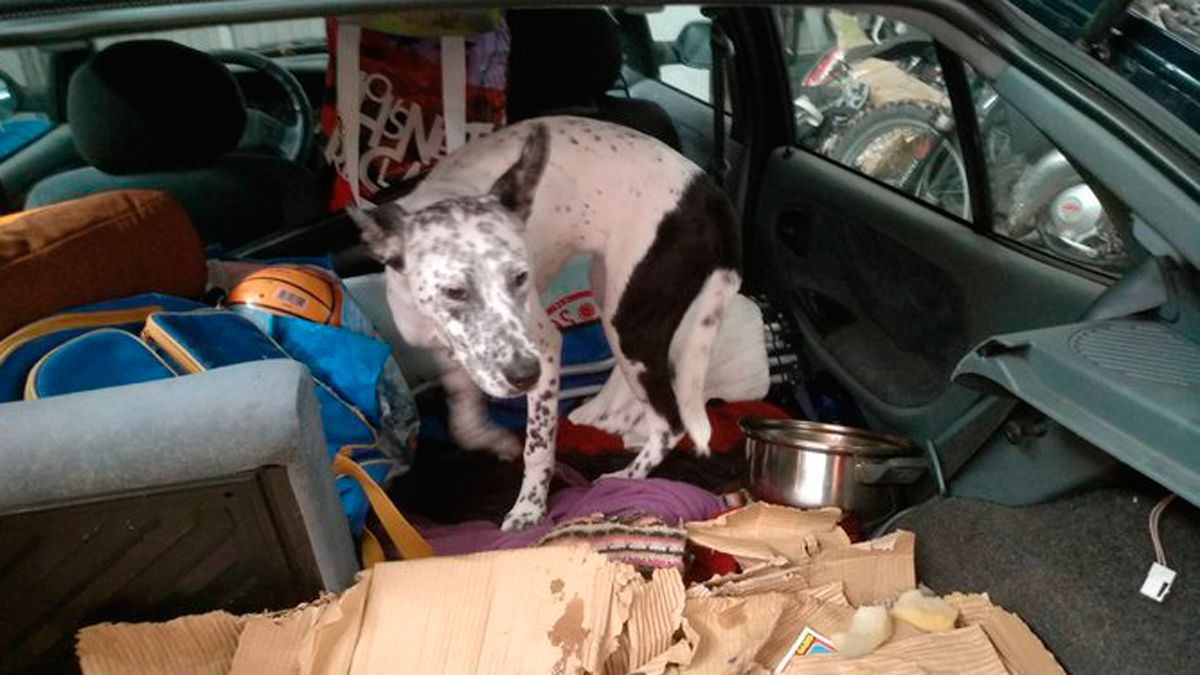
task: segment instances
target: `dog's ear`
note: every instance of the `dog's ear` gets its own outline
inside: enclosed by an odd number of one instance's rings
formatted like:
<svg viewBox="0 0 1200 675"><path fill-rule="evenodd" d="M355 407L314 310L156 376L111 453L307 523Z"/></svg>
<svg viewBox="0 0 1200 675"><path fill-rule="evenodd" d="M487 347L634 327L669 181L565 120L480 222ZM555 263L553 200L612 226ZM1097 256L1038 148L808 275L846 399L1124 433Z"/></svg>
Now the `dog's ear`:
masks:
<svg viewBox="0 0 1200 675"><path fill-rule="evenodd" d="M362 239L373 256L385 264L399 269L403 268L403 225L406 212L396 201L367 208L359 208L352 205L347 207L347 213L359 228Z"/></svg>
<svg viewBox="0 0 1200 675"><path fill-rule="evenodd" d="M490 192L508 209L517 215L522 224L529 217L535 191L547 164L549 145L549 134L545 125L538 123L533 126L532 131L525 141L520 157L493 185Z"/></svg>

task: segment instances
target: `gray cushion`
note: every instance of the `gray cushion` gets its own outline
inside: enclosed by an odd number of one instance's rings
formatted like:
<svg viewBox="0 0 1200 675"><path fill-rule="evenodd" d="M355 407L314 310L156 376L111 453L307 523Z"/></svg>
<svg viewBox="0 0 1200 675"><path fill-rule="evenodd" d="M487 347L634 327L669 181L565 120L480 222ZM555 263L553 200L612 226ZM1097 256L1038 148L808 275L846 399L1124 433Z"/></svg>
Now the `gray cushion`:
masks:
<svg viewBox="0 0 1200 675"><path fill-rule="evenodd" d="M230 366L179 378L92 391L34 401L0 404L0 447L6 471L0 472L0 514L148 488L156 488L225 476L266 466L284 466L296 500L326 587L335 591L347 586L357 569L352 540L334 485L311 379L305 366L286 359Z"/></svg>

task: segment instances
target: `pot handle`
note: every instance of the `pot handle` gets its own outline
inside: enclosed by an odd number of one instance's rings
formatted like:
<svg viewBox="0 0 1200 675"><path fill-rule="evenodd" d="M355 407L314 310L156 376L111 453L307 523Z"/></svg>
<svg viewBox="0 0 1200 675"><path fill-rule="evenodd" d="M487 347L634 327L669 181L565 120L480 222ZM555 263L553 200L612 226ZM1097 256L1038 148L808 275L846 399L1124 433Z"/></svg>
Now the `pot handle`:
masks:
<svg viewBox="0 0 1200 675"><path fill-rule="evenodd" d="M928 461L922 457L895 457L883 460L856 459L854 466L854 478L857 483L868 485L892 485L913 483L923 474L928 467Z"/></svg>

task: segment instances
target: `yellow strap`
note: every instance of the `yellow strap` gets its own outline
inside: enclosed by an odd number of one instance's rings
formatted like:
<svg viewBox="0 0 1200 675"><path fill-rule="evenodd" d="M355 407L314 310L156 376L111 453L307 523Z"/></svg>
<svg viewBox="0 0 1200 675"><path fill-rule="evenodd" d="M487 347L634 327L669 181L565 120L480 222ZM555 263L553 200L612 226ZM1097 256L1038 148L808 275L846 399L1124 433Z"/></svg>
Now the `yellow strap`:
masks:
<svg viewBox="0 0 1200 675"><path fill-rule="evenodd" d="M408 522L398 510L387 495L361 467L346 455L339 452L334 459L333 470L335 474L348 476L356 480L362 487L380 523L403 559L408 560L433 556L432 548ZM382 548L376 540L375 545L378 550L378 557L382 559ZM369 566L373 564L364 559L364 565ZM364 541L364 554L368 545Z"/></svg>
<svg viewBox="0 0 1200 675"><path fill-rule="evenodd" d="M364 529L360 550L364 569L369 569L378 563L386 561L386 555L380 543L373 533L368 529Z"/></svg>

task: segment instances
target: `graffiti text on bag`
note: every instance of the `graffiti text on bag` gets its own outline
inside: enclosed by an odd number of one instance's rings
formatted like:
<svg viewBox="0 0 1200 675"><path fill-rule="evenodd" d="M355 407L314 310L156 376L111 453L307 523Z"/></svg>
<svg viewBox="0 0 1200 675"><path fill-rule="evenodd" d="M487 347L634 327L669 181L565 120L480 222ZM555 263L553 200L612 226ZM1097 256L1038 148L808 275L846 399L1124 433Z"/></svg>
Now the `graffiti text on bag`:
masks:
<svg viewBox="0 0 1200 675"><path fill-rule="evenodd" d="M369 194L387 186L394 180L412 178L445 154L445 123L442 114L436 114L428 125L423 108L419 103L407 101L394 95L391 80L385 75L374 73L362 73L361 89L363 96L359 106L360 146L368 148L359 158L359 175L362 186ZM326 156L345 178L345 149L340 133L333 138ZM491 122L467 122L465 126L467 142L492 132L496 125ZM416 150L415 162L409 159L413 145ZM398 167L406 167L401 175L394 175Z"/></svg>

